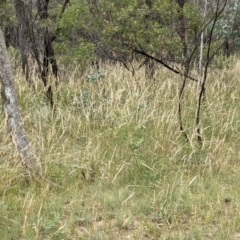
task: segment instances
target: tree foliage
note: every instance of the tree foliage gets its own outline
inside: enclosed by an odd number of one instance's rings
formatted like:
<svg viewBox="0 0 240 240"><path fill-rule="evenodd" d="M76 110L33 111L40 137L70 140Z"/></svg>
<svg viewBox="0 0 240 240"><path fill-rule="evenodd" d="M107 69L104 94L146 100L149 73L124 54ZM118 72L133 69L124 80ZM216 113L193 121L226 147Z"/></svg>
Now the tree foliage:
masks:
<svg viewBox="0 0 240 240"><path fill-rule="evenodd" d="M196 125L199 144L202 142L200 123L201 117L201 108L202 100L206 93L207 74L211 62L217 54L223 53L228 57L232 52L237 51L240 40L239 24L240 20L239 7L239 1L227 0L215 0L211 1L205 0L157 0L71 0L58 1L40 0L33 1L13 0L16 16L11 14L13 10L13 4L7 0L1 0L0 5L1 21L0 25L4 30L8 45L18 46L21 50L22 67L28 79L28 58L32 57L35 61L52 107L54 106L52 87L48 82L50 66L55 79L58 79L58 60L66 65L75 62L79 63L84 70L86 64L91 64L108 59L119 61L134 74L135 70L132 63L136 59L140 67L145 65L150 77L154 76L154 62L159 63L173 72L180 75L182 80L182 85L179 92L178 111L180 129L188 142L188 137L184 130L182 115L184 92L187 80L198 81L198 101L196 109ZM194 75L191 70L199 63L199 73Z"/></svg>
<svg viewBox="0 0 240 240"><path fill-rule="evenodd" d="M209 32L210 31L217 1L208 1L208 5L206 17L203 22L204 6L204 1L184 0L185 1L171 0L156 1L150 0L135 0L131 1L127 0L122 1L118 0L73 0L62 15L62 7L63 1L48 2L48 18L44 20L39 18L35 7L35 13L34 30L39 33L40 29L47 25L51 32L58 30L58 36L56 40L53 44L57 55L60 56L64 63L68 63L74 61L81 63L87 63L100 59L104 60L108 58L124 62L142 58L133 54L133 49L139 49L139 46L150 55L169 63L177 63L184 64L194 50L195 54L192 57L193 62L198 60L199 49L195 49L199 42L199 36L203 30L205 34L204 44L207 44ZM216 24L211 52L215 52L223 42L228 44L232 51L238 50L239 34L239 1L228 1L226 8ZM1 26L5 31L5 36L11 32L12 37L15 33L12 28L17 27L16 19L12 13L12 3L6 0L1 2ZM10 27L13 31L9 31Z"/></svg>

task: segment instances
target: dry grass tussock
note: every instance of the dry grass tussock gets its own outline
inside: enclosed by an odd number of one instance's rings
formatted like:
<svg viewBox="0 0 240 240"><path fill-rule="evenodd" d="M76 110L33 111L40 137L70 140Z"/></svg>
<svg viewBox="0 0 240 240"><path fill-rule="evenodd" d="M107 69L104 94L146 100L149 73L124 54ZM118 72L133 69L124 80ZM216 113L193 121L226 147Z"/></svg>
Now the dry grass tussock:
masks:
<svg viewBox="0 0 240 240"><path fill-rule="evenodd" d="M179 129L177 112L178 94L181 84L181 78L162 68L157 69L153 80L145 79L144 68L137 71L134 77L126 70L118 65L101 65L101 71L89 69L82 75L77 70L65 72L59 87L54 89L55 95L55 113L52 112L47 102L42 85L34 74L35 92L29 88L20 72L16 70L16 80L19 96L19 102L25 126L36 152L42 162L44 175L40 183L26 179L11 142L6 133L6 124L2 114L0 129L0 172L0 206L1 210L0 221L1 239L159 239L239 239L240 229L240 205L239 201L240 161L240 62L236 61L231 68L218 70L212 69L209 74L206 96L202 108L201 128L204 141L201 148L196 141L195 122L197 99L195 82L188 82L184 96L183 109L183 124L191 142L187 143Z"/></svg>

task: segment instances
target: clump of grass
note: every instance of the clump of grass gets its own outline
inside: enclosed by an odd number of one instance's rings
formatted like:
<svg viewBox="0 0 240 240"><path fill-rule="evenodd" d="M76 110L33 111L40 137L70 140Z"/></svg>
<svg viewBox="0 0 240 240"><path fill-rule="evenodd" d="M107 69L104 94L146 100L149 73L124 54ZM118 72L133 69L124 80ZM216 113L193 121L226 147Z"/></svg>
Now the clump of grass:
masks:
<svg viewBox="0 0 240 240"><path fill-rule="evenodd" d="M0 127L1 137L0 191L1 223L0 227L1 239L179 239L238 239L240 226L239 185L239 121L240 117L239 84L239 61L231 68L210 72L207 88L207 94L203 104L201 127L204 140L202 149L197 144L195 130L196 98L196 85L189 83L185 92L183 118L185 128L191 142L187 144L179 129L177 112L178 94L181 84L181 78L161 68L156 72L155 81L147 81L141 69L134 76L119 65L106 64L100 67L105 73L95 79L94 69L90 69L80 78L73 72L66 76L55 91L55 112L50 109L41 82L34 75L35 92L30 89L19 72L16 72L16 80L19 96L19 103L26 128L35 150L43 165L44 173L41 182L33 182L25 178L22 168L18 161L16 153L6 132L3 114Z"/></svg>

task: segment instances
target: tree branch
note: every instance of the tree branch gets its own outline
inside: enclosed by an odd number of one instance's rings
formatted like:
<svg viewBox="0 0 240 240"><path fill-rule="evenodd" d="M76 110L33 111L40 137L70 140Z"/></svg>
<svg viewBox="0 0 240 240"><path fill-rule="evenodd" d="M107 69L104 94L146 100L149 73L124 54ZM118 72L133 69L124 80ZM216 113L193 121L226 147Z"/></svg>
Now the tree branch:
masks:
<svg viewBox="0 0 240 240"><path fill-rule="evenodd" d="M140 54L159 63L171 71L175 73L181 75L179 76L185 77L195 82L197 82L197 79L190 76L184 76L186 75L177 70L173 68L166 63L164 61L153 56L144 51L140 44L138 42L138 45L140 49L134 48L132 49L135 53ZM129 47L127 44L124 43L122 44L126 46Z"/></svg>

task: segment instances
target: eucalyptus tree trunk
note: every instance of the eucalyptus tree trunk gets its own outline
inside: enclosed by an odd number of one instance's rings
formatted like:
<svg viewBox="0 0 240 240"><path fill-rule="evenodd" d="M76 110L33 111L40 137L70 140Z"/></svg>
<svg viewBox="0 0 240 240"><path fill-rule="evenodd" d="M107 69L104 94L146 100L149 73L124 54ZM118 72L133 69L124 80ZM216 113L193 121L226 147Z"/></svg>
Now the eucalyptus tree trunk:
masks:
<svg viewBox="0 0 240 240"><path fill-rule="evenodd" d="M13 2L15 7L17 20L18 24L18 43L20 48L22 65L22 69L26 77L27 81L29 81L29 85L30 84L29 71L29 66L28 59L31 54L33 54L33 50L32 52L33 47L36 48L36 46L33 46L34 39L32 25L33 19L29 18L31 17L31 13L32 3L31 1L15 0Z"/></svg>
<svg viewBox="0 0 240 240"><path fill-rule="evenodd" d="M52 66L52 70L57 84L58 78L58 68L52 44L52 39L48 25L46 24L43 31L44 38L44 42L43 63L43 67L41 73L42 80L45 87L47 87L47 91L46 94L49 100L52 107L53 109L54 105L53 94L51 85L48 85L49 66L49 62L50 62ZM45 21L49 18L48 9L49 0L37 0L36 4L40 18L41 20Z"/></svg>
<svg viewBox="0 0 240 240"><path fill-rule="evenodd" d="M198 78L198 90L199 90L202 80L202 64L203 52L203 48L204 32L203 25L201 31L200 44L200 48L199 61ZM204 24L207 12L207 10L208 0L205 0L205 4L203 18L202 23Z"/></svg>
<svg viewBox="0 0 240 240"><path fill-rule="evenodd" d="M41 166L34 155L33 150L30 144L22 122L21 116L17 101L17 95L14 84L14 79L11 71L11 67L7 52L3 33L0 29L0 78L2 85L1 93L2 99L3 110L7 120L7 126L13 141L14 145L15 145L21 159L22 163L26 170L31 176L35 176L41 173Z"/></svg>
<svg viewBox="0 0 240 240"><path fill-rule="evenodd" d="M187 34L187 25L186 18L184 14L184 7L186 3L186 0L176 0L176 4L177 3L179 8L178 11L178 25L176 31L177 29L177 34L179 35L182 45L183 50L182 54L183 54L185 68L188 68L188 66L186 66L188 58L188 49L186 40Z"/></svg>
<svg viewBox="0 0 240 240"><path fill-rule="evenodd" d="M34 61L37 63L38 69L45 87L47 87L47 77L45 73L46 72L45 68L41 62L39 57L40 47L37 43L36 39L37 37L34 32L33 3L36 4L39 11L40 19L44 19L48 16L47 9L48 4L50 0L46 0L45 3L39 0L35 1L31 0L27 1L21 0L13 0L14 5L18 24L18 41L21 53L22 67L24 73L29 84L33 85L29 76L29 65L28 61L30 56L33 57ZM54 104L53 97L53 93L50 85L47 90L46 95L50 102L52 109ZM45 46L45 41L44 44Z"/></svg>

